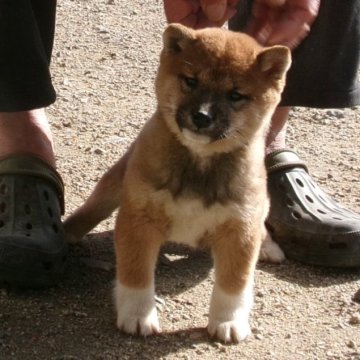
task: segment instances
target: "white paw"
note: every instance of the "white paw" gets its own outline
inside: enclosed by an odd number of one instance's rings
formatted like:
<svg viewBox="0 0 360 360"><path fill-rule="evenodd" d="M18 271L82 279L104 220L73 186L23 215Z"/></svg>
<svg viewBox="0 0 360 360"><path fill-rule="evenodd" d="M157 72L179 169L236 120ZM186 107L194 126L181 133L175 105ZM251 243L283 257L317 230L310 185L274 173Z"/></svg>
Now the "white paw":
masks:
<svg viewBox="0 0 360 360"><path fill-rule="evenodd" d="M125 286L117 282L115 289L115 299L117 314L117 326L120 330L129 334L146 336L155 334L160 332L160 328L158 320L157 311L155 305L155 296L153 288L138 290L140 289L133 289Z"/></svg>
<svg viewBox="0 0 360 360"><path fill-rule="evenodd" d="M259 260L272 263L282 263L286 258L284 253L281 249L277 243L272 240L269 234L267 234L266 238L262 244L259 257Z"/></svg>
<svg viewBox="0 0 360 360"><path fill-rule="evenodd" d="M125 314L118 311L117 322L117 326L120 330L124 332L132 335L136 335L147 336L159 333L160 332L160 328L158 320L156 308L153 308L149 313L143 316L135 314Z"/></svg>
<svg viewBox="0 0 360 360"><path fill-rule="evenodd" d="M210 336L216 338L225 343L237 343L243 340L252 333L251 332L248 320L253 301L252 292L252 280L250 280L243 290L243 291L236 295L225 293L220 287L215 284L212 296L210 308L209 322L207 328Z"/></svg>
<svg viewBox="0 0 360 360"><path fill-rule="evenodd" d="M215 320L210 320L207 328L209 333L212 338L215 338L225 343L238 343L243 340L247 338L251 334L251 330L249 324L247 320L236 319L231 321L223 321Z"/></svg>

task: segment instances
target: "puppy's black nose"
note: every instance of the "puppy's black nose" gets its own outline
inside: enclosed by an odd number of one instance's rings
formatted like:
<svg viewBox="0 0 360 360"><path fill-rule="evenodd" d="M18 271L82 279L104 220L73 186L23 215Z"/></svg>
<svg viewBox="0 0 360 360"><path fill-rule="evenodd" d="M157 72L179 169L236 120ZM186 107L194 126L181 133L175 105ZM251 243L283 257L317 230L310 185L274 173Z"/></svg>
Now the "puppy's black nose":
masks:
<svg viewBox="0 0 360 360"><path fill-rule="evenodd" d="M209 127L213 120L212 116L207 112L202 111L198 111L192 115L192 119L194 124L198 129L205 128Z"/></svg>

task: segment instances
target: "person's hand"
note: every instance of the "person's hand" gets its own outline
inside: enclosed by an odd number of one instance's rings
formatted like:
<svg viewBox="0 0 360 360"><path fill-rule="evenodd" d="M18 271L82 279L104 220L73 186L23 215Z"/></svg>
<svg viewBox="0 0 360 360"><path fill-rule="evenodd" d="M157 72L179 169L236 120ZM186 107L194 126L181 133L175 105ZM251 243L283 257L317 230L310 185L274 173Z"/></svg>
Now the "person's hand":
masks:
<svg viewBox="0 0 360 360"><path fill-rule="evenodd" d="M215 27L214 26L220 27L237 12L235 7L239 0L164 0L165 15L169 23L176 22L194 28Z"/></svg>
<svg viewBox="0 0 360 360"><path fill-rule="evenodd" d="M278 44L287 46L292 49L298 46L308 34L311 26L318 14L320 4L320 0L256 0L253 9L253 16L248 28L247 32L258 40L262 45L273 45Z"/></svg>

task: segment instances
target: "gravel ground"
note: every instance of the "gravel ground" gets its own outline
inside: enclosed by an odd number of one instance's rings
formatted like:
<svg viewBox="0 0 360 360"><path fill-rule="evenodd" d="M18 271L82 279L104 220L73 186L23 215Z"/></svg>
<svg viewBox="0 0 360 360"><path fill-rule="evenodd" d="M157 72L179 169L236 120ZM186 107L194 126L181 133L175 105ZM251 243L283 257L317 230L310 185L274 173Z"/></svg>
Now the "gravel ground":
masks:
<svg viewBox="0 0 360 360"><path fill-rule="evenodd" d="M58 287L43 291L19 292L0 290L0 359L253 359L257 360L276 359L360 359L360 270L339 270L311 267L288 261L281 265L258 264L256 277L255 304L251 320L253 335L240 345L225 346L208 340L205 329L213 275L211 258L208 254L170 245L165 248L157 270L157 288L159 312L164 334L146 339L127 336L116 331L111 291L114 274L114 257L111 237L114 219L110 218L100 225L83 244L70 249L69 265L63 281ZM57 102L48 109L55 137L59 168L66 184L67 213L71 212L84 201L101 175L125 150L155 108L153 85L165 22L162 10L162 1L88 0L61 0L58 5L58 21L52 71L58 95ZM337 200L360 213L360 155L359 128L360 108L341 110L314 110L295 108L291 115L288 146L299 152L308 165L314 177Z"/></svg>

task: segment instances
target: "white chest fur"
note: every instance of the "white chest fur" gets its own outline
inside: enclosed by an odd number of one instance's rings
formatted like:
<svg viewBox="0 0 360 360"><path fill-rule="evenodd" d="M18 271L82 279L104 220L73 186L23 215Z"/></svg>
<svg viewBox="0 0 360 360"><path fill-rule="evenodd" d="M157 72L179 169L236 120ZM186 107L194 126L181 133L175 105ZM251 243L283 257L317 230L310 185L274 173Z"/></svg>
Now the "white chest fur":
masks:
<svg viewBox="0 0 360 360"><path fill-rule="evenodd" d="M220 204L215 204L209 207L205 207L201 201L197 199L180 198L175 200L169 197L165 203L165 211L171 220L171 224L167 240L179 243L184 243L192 246L196 246L198 241L203 237L206 232L210 232L230 218L239 214L239 210L236 205L230 205L224 206Z"/></svg>

